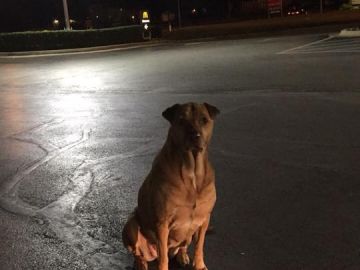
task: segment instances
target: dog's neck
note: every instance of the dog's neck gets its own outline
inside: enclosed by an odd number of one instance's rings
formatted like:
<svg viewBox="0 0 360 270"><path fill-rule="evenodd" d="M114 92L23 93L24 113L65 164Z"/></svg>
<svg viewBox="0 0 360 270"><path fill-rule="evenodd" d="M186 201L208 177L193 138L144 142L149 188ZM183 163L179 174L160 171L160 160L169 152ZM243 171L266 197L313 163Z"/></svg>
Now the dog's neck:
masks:
<svg viewBox="0 0 360 270"><path fill-rule="evenodd" d="M189 183L196 189L194 190L199 190L204 185L207 171L208 157L208 153L207 149L200 151L193 151L191 150L185 151L176 147L176 146L172 145L172 147L166 147L163 149L171 149L172 151L167 153L166 155L169 161L176 165L177 168L173 168L177 171L180 171L181 177L185 183ZM166 144L172 144L172 141L167 141Z"/></svg>
<svg viewBox="0 0 360 270"><path fill-rule="evenodd" d="M207 156L207 150L199 152L189 151L185 153L183 161L184 161L183 165L182 170L183 177L188 177L194 188L197 190L203 185L206 174Z"/></svg>

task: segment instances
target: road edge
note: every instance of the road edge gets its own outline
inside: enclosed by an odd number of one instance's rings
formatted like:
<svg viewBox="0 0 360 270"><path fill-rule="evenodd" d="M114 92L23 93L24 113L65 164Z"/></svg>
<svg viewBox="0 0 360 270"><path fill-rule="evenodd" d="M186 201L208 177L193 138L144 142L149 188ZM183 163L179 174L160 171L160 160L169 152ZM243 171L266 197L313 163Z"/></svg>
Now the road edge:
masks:
<svg viewBox="0 0 360 270"><path fill-rule="evenodd" d="M21 58L34 57L53 56L64 55L83 54L115 51L142 48L157 46L164 43L164 41L156 40L151 41L131 43L112 45L81 48L68 49L52 50L31 51L13 52L0 52L0 58Z"/></svg>

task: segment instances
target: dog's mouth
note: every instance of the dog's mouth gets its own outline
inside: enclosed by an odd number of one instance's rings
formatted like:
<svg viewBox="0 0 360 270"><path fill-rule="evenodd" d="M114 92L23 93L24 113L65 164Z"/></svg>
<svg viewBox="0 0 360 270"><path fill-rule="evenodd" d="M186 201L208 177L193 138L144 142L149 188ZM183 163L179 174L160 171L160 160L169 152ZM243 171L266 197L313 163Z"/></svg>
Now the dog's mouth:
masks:
<svg viewBox="0 0 360 270"><path fill-rule="evenodd" d="M198 153L204 151L204 147L205 148L203 144L199 143L198 143L191 142L187 144L186 150L189 151L196 152Z"/></svg>
<svg viewBox="0 0 360 270"><path fill-rule="evenodd" d="M199 146L194 146L193 148L192 146L192 150L191 148L192 152L198 153L203 151L205 149L203 147Z"/></svg>
<svg viewBox="0 0 360 270"><path fill-rule="evenodd" d="M197 142L192 142L190 145L190 150L194 152L201 152L203 151L205 147L204 148L204 143L203 143L200 141L195 141Z"/></svg>
<svg viewBox="0 0 360 270"><path fill-rule="evenodd" d="M193 152L199 153L200 152L204 151L205 147L206 147L206 143L204 139L200 136L193 137L189 136L187 139L186 146L187 144L187 149Z"/></svg>

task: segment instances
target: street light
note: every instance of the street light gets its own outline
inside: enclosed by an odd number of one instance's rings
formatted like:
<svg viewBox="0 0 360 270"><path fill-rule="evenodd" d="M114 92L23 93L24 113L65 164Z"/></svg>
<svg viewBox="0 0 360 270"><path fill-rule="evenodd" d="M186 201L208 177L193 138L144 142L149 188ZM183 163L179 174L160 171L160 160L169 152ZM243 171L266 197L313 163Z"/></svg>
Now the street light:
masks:
<svg viewBox="0 0 360 270"><path fill-rule="evenodd" d="M320 13L323 14L323 0L320 0Z"/></svg>
<svg viewBox="0 0 360 270"><path fill-rule="evenodd" d="M71 30L69 16L67 1L68 0L63 0L64 13L65 21L65 29L67 30Z"/></svg>
<svg viewBox="0 0 360 270"><path fill-rule="evenodd" d="M178 2L178 25L180 29L182 25L181 18L181 0L176 1Z"/></svg>

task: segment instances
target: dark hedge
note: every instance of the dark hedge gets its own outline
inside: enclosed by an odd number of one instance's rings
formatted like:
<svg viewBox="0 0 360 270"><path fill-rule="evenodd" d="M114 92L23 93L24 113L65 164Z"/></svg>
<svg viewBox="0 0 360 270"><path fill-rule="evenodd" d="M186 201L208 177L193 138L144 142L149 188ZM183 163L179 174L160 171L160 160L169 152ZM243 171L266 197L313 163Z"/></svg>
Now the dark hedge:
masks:
<svg viewBox="0 0 360 270"><path fill-rule="evenodd" d="M11 33L0 33L0 51L5 52L13 52L26 51L43 50L62 49L79 48L99 46L110 45L133 42L138 42L143 40L142 35L142 26L137 25L135 26L130 26L102 29L81 30L65 31L35 31Z"/></svg>

